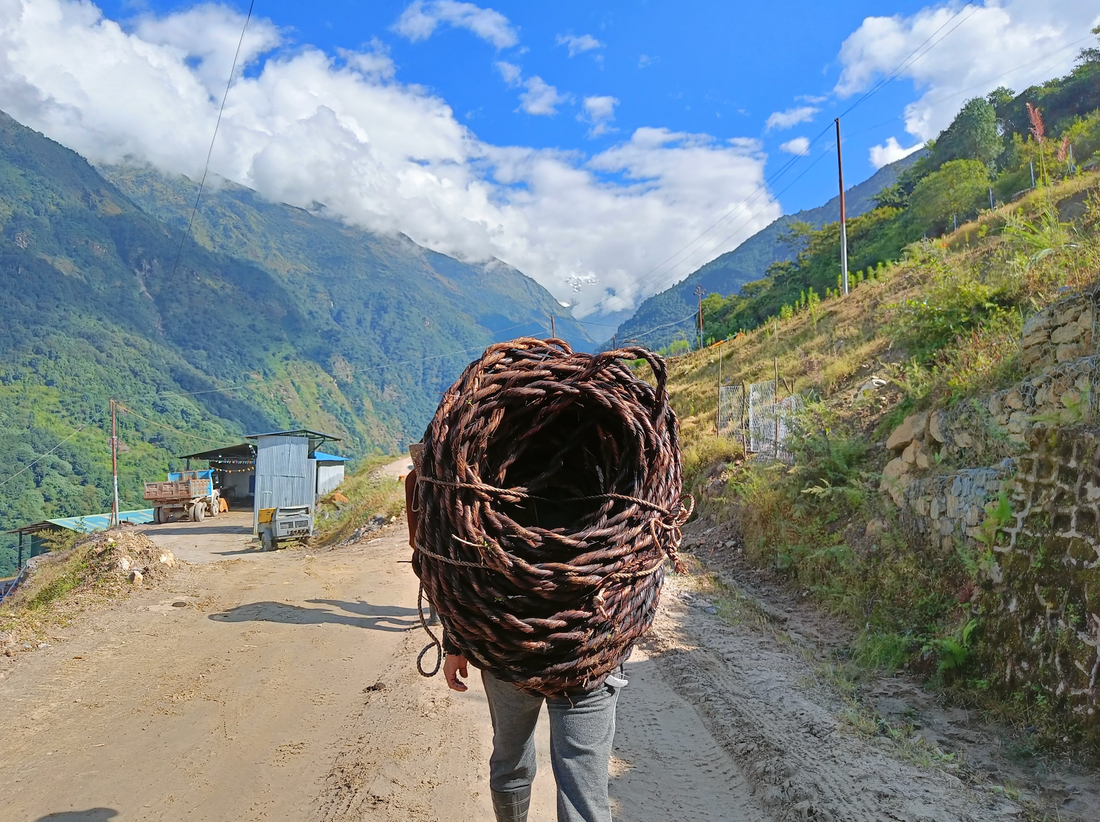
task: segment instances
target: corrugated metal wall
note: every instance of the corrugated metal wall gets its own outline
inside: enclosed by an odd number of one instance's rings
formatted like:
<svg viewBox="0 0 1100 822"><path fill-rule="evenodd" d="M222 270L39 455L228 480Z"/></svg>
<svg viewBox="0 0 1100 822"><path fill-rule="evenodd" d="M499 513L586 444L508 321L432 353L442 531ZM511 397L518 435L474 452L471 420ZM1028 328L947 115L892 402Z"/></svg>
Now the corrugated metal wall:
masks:
<svg viewBox="0 0 1100 822"><path fill-rule="evenodd" d="M314 506L317 473L316 461L308 458L309 442L305 437L270 436L257 439L255 496L254 509L254 533L258 533L258 512L262 509L289 506Z"/></svg>
<svg viewBox="0 0 1100 822"><path fill-rule="evenodd" d="M343 480L345 475L345 471L344 464L320 463L317 467L317 492L318 496L324 496L337 488Z"/></svg>

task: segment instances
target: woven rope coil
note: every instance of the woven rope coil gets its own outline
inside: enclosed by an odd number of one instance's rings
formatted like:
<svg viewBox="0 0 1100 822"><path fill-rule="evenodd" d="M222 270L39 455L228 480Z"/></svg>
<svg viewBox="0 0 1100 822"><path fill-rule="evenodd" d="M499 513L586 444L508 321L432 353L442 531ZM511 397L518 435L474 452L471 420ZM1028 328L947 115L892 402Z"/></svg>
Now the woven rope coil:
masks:
<svg viewBox="0 0 1100 822"><path fill-rule="evenodd" d="M554 696L585 692L599 686L652 624L663 582L665 557L677 563L680 529L692 511L681 499L681 468L677 421L667 401L665 361L642 348L627 348L598 355L575 353L563 341L526 338L491 346L446 393L424 438L417 494L419 521L413 564L427 596L456 647L476 665L532 693ZM623 360L646 360L656 379L656 388L636 377Z"/></svg>

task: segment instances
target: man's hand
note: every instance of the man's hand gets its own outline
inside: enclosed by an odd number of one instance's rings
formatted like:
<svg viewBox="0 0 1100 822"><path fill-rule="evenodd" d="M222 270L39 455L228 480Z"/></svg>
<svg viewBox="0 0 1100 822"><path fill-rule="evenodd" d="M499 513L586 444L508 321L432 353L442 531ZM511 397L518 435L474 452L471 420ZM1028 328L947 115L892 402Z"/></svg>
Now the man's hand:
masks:
<svg viewBox="0 0 1100 822"><path fill-rule="evenodd" d="M444 662L443 670L446 681L449 688L459 692L463 692L468 690L468 686L457 677L468 678L468 665L467 660L464 656L458 655L447 655Z"/></svg>

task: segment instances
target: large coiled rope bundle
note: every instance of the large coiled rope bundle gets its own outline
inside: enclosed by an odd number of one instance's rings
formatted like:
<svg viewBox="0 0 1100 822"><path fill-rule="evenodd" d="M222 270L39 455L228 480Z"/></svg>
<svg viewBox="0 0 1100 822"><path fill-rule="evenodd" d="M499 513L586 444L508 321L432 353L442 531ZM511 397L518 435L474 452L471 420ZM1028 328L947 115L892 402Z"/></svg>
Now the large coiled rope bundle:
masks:
<svg viewBox="0 0 1100 822"><path fill-rule="evenodd" d="M524 338L491 346L446 393L424 438L417 490L418 529L413 563L427 597L455 645L474 664L527 691L552 696L586 692L598 686L620 664L653 621L663 580L666 556L676 562L681 528L692 509L681 501L682 480L677 420L667 401L665 361L642 348L626 348L597 355L574 353L563 341ZM646 360L656 379L656 389L634 375L624 360Z"/></svg>

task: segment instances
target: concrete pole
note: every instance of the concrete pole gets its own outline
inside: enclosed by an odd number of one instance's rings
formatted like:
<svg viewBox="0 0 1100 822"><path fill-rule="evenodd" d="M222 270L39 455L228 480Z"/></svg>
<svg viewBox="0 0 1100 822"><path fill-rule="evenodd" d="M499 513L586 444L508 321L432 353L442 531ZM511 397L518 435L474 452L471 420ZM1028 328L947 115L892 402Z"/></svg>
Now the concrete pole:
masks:
<svg viewBox="0 0 1100 822"><path fill-rule="evenodd" d="M843 172L840 122L838 117L835 121L836 127L836 136L838 159L839 199L841 246L842 291L845 296L849 294L848 252L846 228L846 205Z"/></svg>

